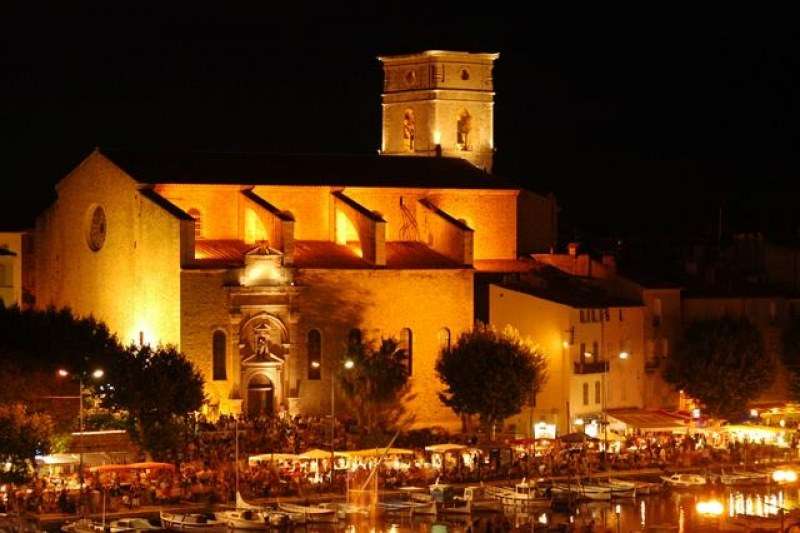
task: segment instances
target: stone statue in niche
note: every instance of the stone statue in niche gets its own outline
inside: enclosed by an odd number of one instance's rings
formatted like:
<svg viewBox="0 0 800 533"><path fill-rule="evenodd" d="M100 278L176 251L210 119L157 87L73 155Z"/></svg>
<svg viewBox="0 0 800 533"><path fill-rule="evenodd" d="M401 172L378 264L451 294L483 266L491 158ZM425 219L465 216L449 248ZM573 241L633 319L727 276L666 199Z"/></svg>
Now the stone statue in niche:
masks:
<svg viewBox="0 0 800 533"><path fill-rule="evenodd" d="M407 151L415 151L415 119L413 110L408 109L404 111L403 126L403 139L404 149Z"/></svg>
<svg viewBox="0 0 800 533"><path fill-rule="evenodd" d="M283 331L280 326L273 324L271 319L267 318L256 323L246 325L242 333L247 342L243 344L242 351L243 363L249 364L266 363L284 363L286 354L284 347L285 341Z"/></svg>
<svg viewBox="0 0 800 533"><path fill-rule="evenodd" d="M461 150L467 151L471 149L471 143L470 134L472 127L472 118L468 111L464 110L460 115L457 124L457 147Z"/></svg>

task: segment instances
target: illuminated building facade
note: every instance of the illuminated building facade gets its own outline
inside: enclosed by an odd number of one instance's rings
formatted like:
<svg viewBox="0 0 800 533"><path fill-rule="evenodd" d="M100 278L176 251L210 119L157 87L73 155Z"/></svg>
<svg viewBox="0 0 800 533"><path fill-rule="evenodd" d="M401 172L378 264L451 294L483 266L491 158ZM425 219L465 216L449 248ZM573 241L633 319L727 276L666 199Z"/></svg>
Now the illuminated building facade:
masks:
<svg viewBox="0 0 800 533"><path fill-rule="evenodd" d="M433 368L440 349L473 324L475 272L501 272L519 267L519 256L555 245L555 199L523 191L490 173L492 152L492 54L427 52L416 55L382 59L387 77L384 99L383 155L291 155L200 153L154 153L97 149L57 184L58 199L36 222L37 306L69 306L80 315L93 314L107 323L123 342L176 344L205 375L211 412L272 412L283 406L291 412L328 413L333 374L341 367L349 340L395 337L408 352L413 392L407 407L417 425L458 426L458 420L438 400L440 385Z"/></svg>

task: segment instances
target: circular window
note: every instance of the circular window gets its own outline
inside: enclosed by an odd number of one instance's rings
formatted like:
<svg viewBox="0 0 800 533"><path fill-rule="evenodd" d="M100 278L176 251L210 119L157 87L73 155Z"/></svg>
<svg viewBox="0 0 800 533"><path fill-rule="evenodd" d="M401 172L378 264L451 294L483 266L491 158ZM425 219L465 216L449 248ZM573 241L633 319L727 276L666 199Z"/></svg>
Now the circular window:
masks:
<svg viewBox="0 0 800 533"><path fill-rule="evenodd" d="M105 213L102 207L95 205L89 209L86 232L87 244L92 251L99 251L103 246L106 239L107 227L107 222Z"/></svg>

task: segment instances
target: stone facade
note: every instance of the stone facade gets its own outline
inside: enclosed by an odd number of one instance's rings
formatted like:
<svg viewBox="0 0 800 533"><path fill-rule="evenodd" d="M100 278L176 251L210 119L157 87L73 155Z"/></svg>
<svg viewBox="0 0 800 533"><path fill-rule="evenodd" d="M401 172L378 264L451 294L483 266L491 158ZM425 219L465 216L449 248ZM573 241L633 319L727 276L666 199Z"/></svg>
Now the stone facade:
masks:
<svg viewBox="0 0 800 533"><path fill-rule="evenodd" d="M355 332L368 343L394 336L411 350L411 394L404 400L410 424L458 427L458 419L437 399L441 386L433 368L441 347L471 326L474 318L474 262L500 270L517 262L520 242L532 250L545 250L555 242L555 200L517 189L460 159L491 169L493 91L490 72L496 55L428 52L414 56L382 58L388 75L384 97L384 151L408 156L437 155L431 144L435 132L446 157L346 156L270 156L263 154L167 154L96 150L57 185L58 200L36 220L37 306L71 307L78 315L93 315L106 322L124 343L175 344L204 375L210 413L278 411L324 414L330 411L331 377L342 363L348 341ZM412 146L402 130L402 112L411 105L417 119ZM527 213L517 215L522 197Z"/></svg>
<svg viewBox="0 0 800 533"><path fill-rule="evenodd" d="M379 58L384 66L383 127L382 153L430 156L436 154L438 145L441 155L451 155L467 159L480 168L491 172L494 152L493 137L493 121L494 95L492 73L493 63L500 55L439 51L429 51L417 54Z"/></svg>

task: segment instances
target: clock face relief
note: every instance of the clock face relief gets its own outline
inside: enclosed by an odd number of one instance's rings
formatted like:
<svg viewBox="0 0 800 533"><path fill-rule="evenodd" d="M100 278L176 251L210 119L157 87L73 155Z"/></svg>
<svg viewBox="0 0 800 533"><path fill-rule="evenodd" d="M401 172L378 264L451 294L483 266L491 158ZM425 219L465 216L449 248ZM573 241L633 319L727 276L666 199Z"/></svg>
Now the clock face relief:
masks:
<svg viewBox="0 0 800 533"><path fill-rule="evenodd" d="M106 240L107 226L106 216L102 207L98 206L94 206L91 210L89 216L87 232L87 242L90 249L96 252L102 248Z"/></svg>

